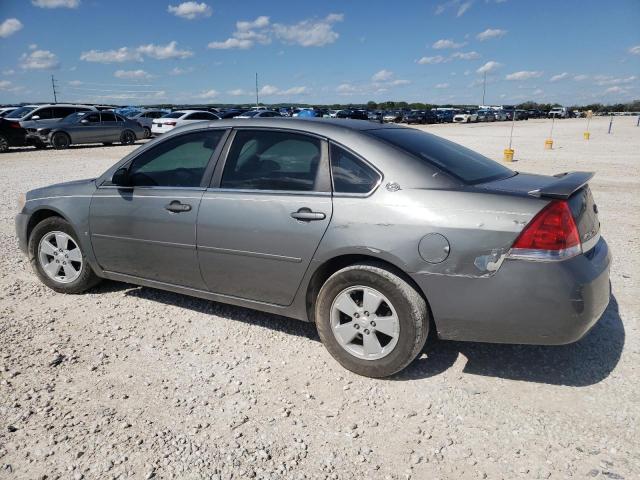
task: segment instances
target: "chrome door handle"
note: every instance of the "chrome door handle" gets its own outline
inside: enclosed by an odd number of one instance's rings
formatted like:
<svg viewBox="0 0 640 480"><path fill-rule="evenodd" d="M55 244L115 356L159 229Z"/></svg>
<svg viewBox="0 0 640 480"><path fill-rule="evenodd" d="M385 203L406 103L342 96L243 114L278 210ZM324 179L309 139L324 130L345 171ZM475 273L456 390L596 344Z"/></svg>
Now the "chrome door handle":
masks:
<svg viewBox="0 0 640 480"><path fill-rule="evenodd" d="M166 204L165 209L173 213L187 212L191 210L192 206L188 204L184 204L177 200L174 200L167 205Z"/></svg>
<svg viewBox="0 0 640 480"><path fill-rule="evenodd" d="M291 217L297 220L306 221L314 221L326 219L326 215L322 212L314 212L308 208L304 207L296 211L291 213Z"/></svg>

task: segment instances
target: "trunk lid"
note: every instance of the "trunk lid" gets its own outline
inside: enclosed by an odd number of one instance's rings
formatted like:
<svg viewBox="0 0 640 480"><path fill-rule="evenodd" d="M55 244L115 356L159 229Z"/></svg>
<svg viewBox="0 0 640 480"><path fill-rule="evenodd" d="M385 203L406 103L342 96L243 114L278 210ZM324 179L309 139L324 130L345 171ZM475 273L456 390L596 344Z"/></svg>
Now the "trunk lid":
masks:
<svg viewBox="0 0 640 480"><path fill-rule="evenodd" d="M590 172L571 172L551 176L521 173L508 178L496 180L475 186L481 189L491 192L502 193L520 196L553 200L566 200L578 229L584 252L594 245L600 230L600 224L598 218L598 210L587 182L595 175Z"/></svg>

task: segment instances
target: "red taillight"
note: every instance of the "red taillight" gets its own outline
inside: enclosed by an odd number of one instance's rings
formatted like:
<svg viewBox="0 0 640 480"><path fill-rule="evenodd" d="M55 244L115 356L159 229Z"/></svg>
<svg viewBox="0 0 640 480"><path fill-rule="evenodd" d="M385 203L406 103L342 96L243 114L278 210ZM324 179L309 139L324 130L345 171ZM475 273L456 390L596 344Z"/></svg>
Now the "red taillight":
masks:
<svg viewBox="0 0 640 480"><path fill-rule="evenodd" d="M19 129L22 128L19 123L20 122L9 122L10 129L11 128L15 128Z"/></svg>
<svg viewBox="0 0 640 480"><path fill-rule="evenodd" d="M566 201L553 201L534 217L534 218L523 230L518 237L512 247L513 253L520 254L525 252L540 251L550 252L555 257L562 257L573 256L581 251L580 238L576 224Z"/></svg>

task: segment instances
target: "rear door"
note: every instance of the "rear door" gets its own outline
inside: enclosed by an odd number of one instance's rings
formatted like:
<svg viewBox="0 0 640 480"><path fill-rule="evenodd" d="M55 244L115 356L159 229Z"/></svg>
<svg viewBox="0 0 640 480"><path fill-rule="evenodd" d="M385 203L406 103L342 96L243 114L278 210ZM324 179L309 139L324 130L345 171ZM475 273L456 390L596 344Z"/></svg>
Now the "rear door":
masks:
<svg viewBox="0 0 640 480"><path fill-rule="evenodd" d="M121 122L118 122L115 113L103 111L100 113L101 117L101 128L99 129L99 133L100 137L99 141L108 142L116 142L120 140L121 131L123 126Z"/></svg>
<svg viewBox="0 0 640 480"><path fill-rule="evenodd" d="M98 188L92 200L90 214L91 241L99 265L106 271L197 289L205 289L198 264L196 250L196 223L202 195L211 178L213 163L219 154L226 130L193 130L170 138L139 154L127 166L132 186L124 187L105 184Z"/></svg>
<svg viewBox="0 0 640 480"><path fill-rule="evenodd" d="M329 224L332 214L332 201L326 140L311 135L274 129L237 129L227 148L226 162L219 161L211 188L204 193L197 225L198 256L204 281L211 292L229 296L281 305L290 305L305 272Z"/></svg>

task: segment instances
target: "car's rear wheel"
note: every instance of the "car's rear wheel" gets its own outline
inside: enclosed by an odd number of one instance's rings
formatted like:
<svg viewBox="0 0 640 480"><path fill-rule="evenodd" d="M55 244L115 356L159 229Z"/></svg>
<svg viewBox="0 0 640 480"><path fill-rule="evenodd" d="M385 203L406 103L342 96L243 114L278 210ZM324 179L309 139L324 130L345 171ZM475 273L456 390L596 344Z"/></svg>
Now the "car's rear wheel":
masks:
<svg viewBox="0 0 640 480"><path fill-rule="evenodd" d="M3 153L8 151L9 149L9 143L6 137L2 135L0 135L0 153Z"/></svg>
<svg viewBox="0 0 640 480"><path fill-rule="evenodd" d="M147 139L151 137L151 129L148 127L144 127L144 138Z"/></svg>
<svg viewBox="0 0 640 480"><path fill-rule="evenodd" d="M51 140L52 146L56 149L66 149L70 147L71 141L69 136L65 133L61 132L56 132L53 136Z"/></svg>
<svg viewBox="0 0 640 480"><path fill-rule="evenodd" d="M136 142L136 137L134 133L130 130L124 130L121 135L120 142L124 145L130 145Z"/></svg>
<svg viewBox="0 0 640 480"><path fill-rule="evenodd" d="M325 283L319 293L315 308L315 319L321 340L332 356L344 367L360 375L377 378L389 376L403 369L417 357L427 338L429 326L429 315L426 302L409 283L383 266L375 263L360 263L345 268L333 274Z"/></svg>
<svg viewBox="0 0 640 480"><path fill-rule="evenodd" d="M49 217L36 225L29 238L28 251L30 261L38 277L43 283L57 292L74 294L83 292L99 283L100 279L95 274L88 263L85 255L81 248L76 235L69 223L60 217Z"/></svg>

